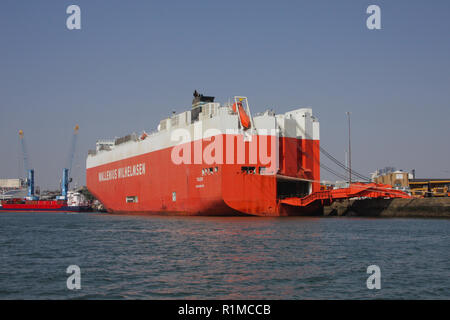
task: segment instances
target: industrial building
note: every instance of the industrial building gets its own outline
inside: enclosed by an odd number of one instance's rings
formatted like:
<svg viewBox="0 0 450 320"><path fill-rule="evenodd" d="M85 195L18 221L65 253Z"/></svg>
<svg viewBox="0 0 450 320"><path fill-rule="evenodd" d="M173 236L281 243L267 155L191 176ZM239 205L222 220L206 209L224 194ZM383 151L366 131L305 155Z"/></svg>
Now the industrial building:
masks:
<svg viewBox="0 0 450 320"><path fill-rule="evenodd" d="M397 170L392 167L387 167L383 169L379 169L371 175L372 181L376 183L388 184L397 189L408 190L413 197L439 197L450 196L450 178L441 179L427 178L419 179L415 178L415 170L408 172L401 170Z"/></svg>
<svg viewBox="0 0 450 320"><path fill-rule="evenodd" d="M25 192L26 182L24 179L0 179L0 200L10 199L13 198L17 197L24 196Z"/></svg>
<svg viewBox="0 0 450 320"><path fill-rule="evenodd" d="M0 189L10 190L11 189L18 189L22 187L23 185L23 180L21 179L0 179Z"/></svg>
<svg viewBox="0 0 450 320"><path fill-rule="evenodd" d="M392 167L387 167L383 169L378 169L376 172L371 174L372 181L376 183L387 184L399 189L409 189L409 181L414 178L414 173L406 172L402 170L397 170Z"/></svg>

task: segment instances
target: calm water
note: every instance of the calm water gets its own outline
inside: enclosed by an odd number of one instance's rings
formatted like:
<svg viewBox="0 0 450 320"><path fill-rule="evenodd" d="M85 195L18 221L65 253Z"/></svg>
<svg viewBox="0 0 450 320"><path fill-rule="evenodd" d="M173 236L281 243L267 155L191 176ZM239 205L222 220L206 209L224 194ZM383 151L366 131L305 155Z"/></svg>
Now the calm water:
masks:
<svg viewBox="0 0 450 320"><path fill-rule="evenodd" d="M405 299L450 299L450 220L403 219L309 218L287 218L279 219L252 218L160 217L116 216L101 214L29 213L0 213L0 299L123 299L297 299ZM81 268L81 290L71 291L66 288L66 267L76 264ZM368 290L366 286L366 268L373 263L381 267L381 290Z"/></svg>

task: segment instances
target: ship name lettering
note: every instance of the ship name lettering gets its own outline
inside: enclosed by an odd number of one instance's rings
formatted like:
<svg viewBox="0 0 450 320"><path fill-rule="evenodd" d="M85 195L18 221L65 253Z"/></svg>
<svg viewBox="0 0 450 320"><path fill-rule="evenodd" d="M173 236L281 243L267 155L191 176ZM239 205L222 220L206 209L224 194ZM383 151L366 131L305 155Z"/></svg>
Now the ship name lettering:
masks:
<svg viewBox="0 0 450 320"><path fill-rule="evenodd" d="M99 173L98 177L100 182L114 180L131 177L145 175L146 171L146 167L145 163L140 163L138 164L132 165L119 168L105 171Z"/></svg>

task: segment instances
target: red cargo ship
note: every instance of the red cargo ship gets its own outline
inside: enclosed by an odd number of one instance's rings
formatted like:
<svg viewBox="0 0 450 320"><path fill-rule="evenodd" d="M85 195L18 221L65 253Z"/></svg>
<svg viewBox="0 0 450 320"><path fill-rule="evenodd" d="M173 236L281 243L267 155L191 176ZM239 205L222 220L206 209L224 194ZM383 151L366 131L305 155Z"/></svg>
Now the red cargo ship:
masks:
<svg viewBox="0 0 450 320"><path fill-rule="evenodd" d="M62 211L63 212L75 212L88 211L90 207L86 206L69 206L67 201L61 200L31 200L14 199L10 200L5 200L1 201L0 206L0 211L29 212L29 211L44 212Z"/></svg>
<svg viewBox="0 0 450 320"><path fill-rule="evenodd" d="M91 209L89 202L87 201L81 193L74 191L69 191L67 196L67 200L28 200L25 198L16 198L5 200L0 201L0 212L6 211L23 212L33 211L40 212L51 212L55 211L68 212L81 212L90 211Z"/></svg>
<svg viewBox="0 0 450 320"><path fill-rule="evenodd" d="M313 116L311 108L301 108L281 114L276 114L269 110L253 117L246 97L234 97L233 101L224 105L214 102L214 97L206 97L195 92L192 109L161 120L157 132L130 135L119 139L97 141L97 149L89 152L86 164L87 187L94 196L99 199L110 213L201 215L247 215L270 216L307 215L320 212L324 202L333 200L334 191L320 191L320 156L319 121ZM361 186L354 185L348 196L363 196L375 191L375 185ZM386 192L376 194L384 197L392 193Z"/></svg>

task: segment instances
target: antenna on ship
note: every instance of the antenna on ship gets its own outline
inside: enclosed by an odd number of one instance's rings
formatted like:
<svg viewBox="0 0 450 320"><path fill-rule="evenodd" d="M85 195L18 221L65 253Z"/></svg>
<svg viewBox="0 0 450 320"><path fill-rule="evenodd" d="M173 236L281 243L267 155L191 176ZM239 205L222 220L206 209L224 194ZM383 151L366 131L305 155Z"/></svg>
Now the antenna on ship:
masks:
<svg viewBox="0 0 450 320"><path fill-rule="evenodd" d="M348 117L348 159L349 177L349 187L351 186L352 182L352 177L351 158L351 127L350 116L351 112L346 112L346 113Z"/></svg>

